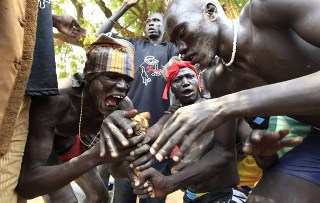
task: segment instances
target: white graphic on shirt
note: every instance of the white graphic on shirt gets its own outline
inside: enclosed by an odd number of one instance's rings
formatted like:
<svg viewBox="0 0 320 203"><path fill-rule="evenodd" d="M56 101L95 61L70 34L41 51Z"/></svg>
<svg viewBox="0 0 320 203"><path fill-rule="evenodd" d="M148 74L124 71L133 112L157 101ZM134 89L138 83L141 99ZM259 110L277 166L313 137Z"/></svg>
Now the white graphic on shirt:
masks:
<svg viewBox="0 0 320 203"><path fill-rule="evenodd" d="M151 76L156 77L161 76L161 73L162 69L159 69L158 64L159 62L160 61L154 58L156 57L152 56L146 56L143 63L140 66L142 71L141 76L143 80L143 84L144 83L146 87L150 81L151 82L152 79L150 78Z"/></svg>
<svg viewBox="0 0 320 203"><path fill-rule="evenodd" d="M50 4L51 2L51 0L38 0L39 4L39 8L41 9L45 9L46 3Z"/></svg>

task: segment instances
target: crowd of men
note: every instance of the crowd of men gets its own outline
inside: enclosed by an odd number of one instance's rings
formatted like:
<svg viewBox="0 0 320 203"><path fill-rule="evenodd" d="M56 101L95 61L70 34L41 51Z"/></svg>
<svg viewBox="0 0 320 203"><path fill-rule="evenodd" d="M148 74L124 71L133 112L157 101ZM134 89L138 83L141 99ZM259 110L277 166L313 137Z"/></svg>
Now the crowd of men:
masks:
<svg viewBox="0 0 320 203"><path fill-rule="evenodd" d="M1 128L7 135L0 138L0 202L17 202L43 195L49 196L48 202L78 202L77 198L69 183L75 180L85 193L87 202L111 202L106 184L110 173L116 179L114 203L136 202L136 194L142 202L164 202L167 195L179 189L184 191L183 203L212 202L266 202L270 203L315 202L320 187L320 124L318 118L320 107L319 83L320 53L320 38L318 25L320 4L318 0L303 1L277 0L250 0L244 7L238 18L229 20L218 0L171 0L164 15L157 13L150 15L146 24L147 39L125 39L108 33L114 24L128 9L137 4L139 0L125 0L121 8L105 22L97 32L97 40L86 49L87 59L83 72L75 74L72 79L57 80L55 73L52 26L58 27L59 31L74 37L85 36L85 31L78 22L69 16L60 17L51 14L50 4L37 4L39 8L32 10L35 0L28 0L26 4L5 1L0 4L1 8L11 8L0 16L0 25L19 30L20 36L0 35L1 48L2 56L0 63L8 72L0 81L4 88L1 94L1 100L4 104L0 114ZM257 177L257 169L263 169L262 179L253 178L255 183L248 187L242 180L245 173ZM25 28L20 28L13 19L16 15L25 16L28 22ZM255 170L244 172L240 165L247 164L250 159ZM153 119L140 117L136 119L144 111L150 112ZM20 52L7 52L11 42ZM166 42L162 39L165 30L172 42ZM200 77L210 66L210 72L204 77ZM27 68L14 70L17 64ZM30 78L30 56L33 60ZM13 21L11 27L7 23L8 18ZM18 100L17 107L9 104ZM16 64L8 63L14 57ZM103 166L104 170L98 170L98 166ZM35 13L38 9L38 21ZM43 74L47 74L45 82Z"/></svg>

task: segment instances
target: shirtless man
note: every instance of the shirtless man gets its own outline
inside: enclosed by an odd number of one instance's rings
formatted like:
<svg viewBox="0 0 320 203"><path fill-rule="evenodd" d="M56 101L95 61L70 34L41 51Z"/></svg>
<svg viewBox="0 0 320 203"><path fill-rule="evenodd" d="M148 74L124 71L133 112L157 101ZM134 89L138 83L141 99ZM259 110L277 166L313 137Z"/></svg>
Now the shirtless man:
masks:
<svg viewBox="0 0 320 203"><path fill-rule="evenodd" d="M123 112L114 110L132 110L133 106L130 100L126 96L133 78L134 68L133 64L134 56L134 49L132 44L124 40L118 39L114 39L103 35L87 49L87 61L84 70L84 80L78 79L81 83L76 83L77 80L65 79L59 81L60 94L58 96L41 98L35 98L32 102L30 113L30 131L27 142L21 173L18 184L17 191L23 197L29 199L38 196L50 193L64 186L99 165L106 163L122 160L132 160L127 154L130 147L126 149L122 147L120 154L117 158L113 158L108 150L102 157L99 144L95 145L94 144L98 137L99 133L107 130L107 124L112 123L112 119L113 114L120 114ZM95 178L90 182L84 184L91 185L96 190L90 191L86 195L89 202L108 202L108 192L102 181L97 173L91 173ZM56 142L58 137L65 138L74 137L72 146L68 145L64 152L66 155L66 150L72 155L70 160L59 165L57 158L57 152L53 147L54 141ZM93 135L95 137L85 144L93 148L87 150L80 146L84 142L84 135ZM124 143L124 145L130 146L135 144L138 139L134 136L129 143ZM71 202L77 200L66 198L64 202ZM135 114L134 111L128 113Z"/></svg>
<svg viewBox="0 0 320 203"><path fill-rule="evenodd" d="M179 109L169 121L159 138L152 146L151 151L160 160L169 153L174 146L186 135L188 136L181 145L180 152L175 158L176 160L183 156L192 142L197 136L214 129L230 118L234 117L276 115L308 115L313 114L313 116L294 116L299 120L316 127L320 126L318 116L320 99L315 89L320 86L318 82L320 62L320 38L317 34L319 29L314 26L320 17L317 11L320 7L320 2L316 0L306 2L301 0L296 1L282 0L278 1L252 0L246 4L238 19L232 21L227 18L219 2L215 0L188 1L176 0L171 3L165 16L167 31L172 41L176 43L184 59L201 64L203 68L217 55L223 59L226 65L215 71L211 78L211 83L215 88L214 97L230 94L221 98L190 106ZM320 191L319 173L307 174L301 171L296 172L298 167L286 168L281 167L268 171L253 192L248 201L291 202L313 202L315 197ZM319 135L310 135L299 147L299 151L291 151L287 154L299 154L291 162L297 161L301 162L301 157L318 157L320 148L309 145L312 143L319 147ZM307 75L307 77L233 94L232 93L251 88L301 77ZM297 190L297 186L307 189L297 193L288 193ZM286 166L289 160L281 160ZM320 134L316 129L311 134ZM306 95L310 100L304 98L300 95ZM311 169L315 166L307 164Z"/></svg>
<svg viewBox="0 0 320 203"><path fill-rule="evenodd" d="M184 158L182 162L172 168L172 175L166 177L151 167L141 172L138 178L142 183L146 180L150 180L153 187L153 192L155 197L161 197L180 189L186 189L184 198L184 202L215 202L219 201L232 202L245 202L247 195L244 191L236 187L239 183L239 178L237 173L235 144L236 137L235 135L236 123L234 118L222 125L214 131L208 133L197 139ZM195 67L189 62L183 61L177 57L173 57L163 69L163 76L168 80L164 95L166 97L170 88L176 99L184 106L190 105L196 103L200 103L204 100L200 96L200 86ZM148 189L136 187L134 192L143 198L149 195ZM138 181L136 176L131 178ZM212 141L213 137L215 141Z"/></svg>

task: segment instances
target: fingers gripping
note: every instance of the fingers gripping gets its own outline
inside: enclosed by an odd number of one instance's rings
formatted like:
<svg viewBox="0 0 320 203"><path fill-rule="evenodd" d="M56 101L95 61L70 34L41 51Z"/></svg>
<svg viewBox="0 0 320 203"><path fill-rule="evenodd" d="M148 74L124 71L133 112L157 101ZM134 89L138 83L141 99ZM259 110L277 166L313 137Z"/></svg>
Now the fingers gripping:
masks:
<svg viewBox="0 0 320 203"><path fill-rule="evenodd" d="M129 144L129 142L119 129L117 126L112 123L107 122L106 124L110 130L111 134L124 146L128 146Z"/></svg>
<svg viewBox="0 0 320 203"><path fill-rule="evenodd" d="M164 126L163 129L160 134L156 141L153 143L150 150L151 154L155 155L165 144L169 139L171 136L175 134L175 133L178 129L179 123L176 123L175 120L175 116L172 116L167 122Z"/></svg>
<svg viewBox="0 0 320 203"><path fill-rule="evenodd" d="M111 135L111 133L109 129L107 128L103 128L105 129L100 129L100 156L104 156L106 152L105 146L105 142L107 145L109 150L112 157L117 157L119 154L114 141Z"/></svg>
<svg viewBox="0 0 320 203"><path fill-rule="evenodd" d="M139 112L135 109L134 109L130 111L127 111L124 115L124 117L130 119L137 115L138 113Z"/></svg>

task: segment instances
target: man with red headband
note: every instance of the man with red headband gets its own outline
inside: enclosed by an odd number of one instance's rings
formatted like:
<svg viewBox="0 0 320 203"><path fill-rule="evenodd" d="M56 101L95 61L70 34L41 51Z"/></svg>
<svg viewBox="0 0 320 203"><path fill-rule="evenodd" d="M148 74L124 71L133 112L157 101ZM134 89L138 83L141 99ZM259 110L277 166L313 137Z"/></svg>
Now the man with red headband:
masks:
<svg viewBox="0 0 320 203"><path fill-rule="evenodd" d="M184 203L195 202L245 202L247 196L246 192L236 187L239 183L236 162L235 141L236 123L234 119L217 128L214 132L211 131L198 138L192 145L183 160L171 169L172 175L166 176L152 168L148 168L140 173L139 177L132 175L130 176L134 182L135 188L134 192L142 198L145 198L151 195L155 197L162 197L179 189L185 189ZM186 106L203 101L204 99L200 97L200 81L195 67L190 62L182 61L177 57L173 57L163 69L162 75L166 78L167 82L163 95L166 99L170 88L177 100L179 100L182 106ZM152 183L144 188L144 182L148 180ZM165 115L166 119L172 116L172 111ZM150 135L152 127L147 131L147 136ZM232 134L231 136L226 134ZM213 137L215 138L213 143Z"/></svg>

